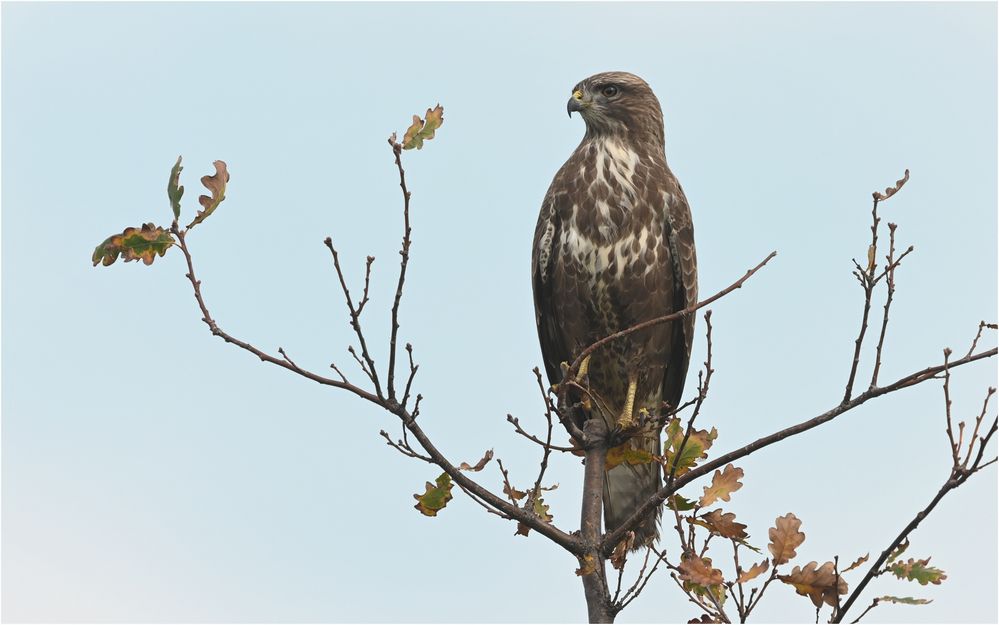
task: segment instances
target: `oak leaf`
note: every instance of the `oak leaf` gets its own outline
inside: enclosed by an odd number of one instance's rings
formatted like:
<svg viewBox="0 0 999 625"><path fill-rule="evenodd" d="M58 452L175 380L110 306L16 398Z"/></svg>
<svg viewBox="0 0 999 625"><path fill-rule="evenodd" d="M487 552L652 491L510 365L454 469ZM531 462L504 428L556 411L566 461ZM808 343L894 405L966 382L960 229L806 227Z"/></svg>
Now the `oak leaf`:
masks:
<svg viewBox="0 0 999 625"><path fill-rule="evenodd" d="M671 509L678 511L687 511L692 510L697 507L696 503L683 497L682 495L677 494L670 497L667 501Z"/></svg>
<svg viewBox="0 0 999 625"><path fill-rule="evenodd" d="M754 564L748 571L740 571L737 579L738 583L745 583L754 579L769 569L769 560L765 559L764 561L758 564Z"/></svg>
<svg viewBox="0 0 999 625"><path fill-rule="evenodd" d="M704 514L699 518L691 518L690 522L706 528L712 533L726 538L735 539L741 541L748 539L748 535L745 531L747 525L736 522L734 513L726 513L719 509L715 509L708 513Z"/></svg>
<svg viewBox="0 0 999 625"><path fill-rule="evenodd" d="M446 473L442 473L436 480L436 485L426 481L426 491L421 495L417 493L412 496L419 502L413 507L426 516L437 516L438 511L444 508L452 498L451 491L453 485L450 476Z"/></svg>
<svg viewBox="0 0 999 625"><path fill-rule="evenodd" d="M181 163L183 158L179 155L177 160L171 171L167 189L168 195L175 218L179 218L181 209L180 202L184 192L184 187L179 184L179 180L180 174L183 169Z"/></svg>
<svg viewBox="0 0 999 625"><path fill-rule="evenodd" d="M866 562L869 558L869 553L859 558L851 564L846 568L841 571L841 573L850 571L857 568Z"/></svg>
<svg viewBox="0 0 999 625"><path fill-rule="evenodd" d="M615 548L610 558L612 565L615 570L621 570L625 565L627 558L627 554L634 545L635 535L634 531L629 531L624 538L618 544Z"/></svg>
<svg viewBox="0 0 999 625"><path fill-rule="evenodd" d="M621 464L626 463L630 465L647 464L651 463L653 459L652 453L646 450L632 448L631 441L627 441L619 445L607 450L605 470L610 470Z"/></svg>
<svg viewBox="0 0 999 625"><path fill-rule="evenodd" d="M896 547L889 556L886 562L889 564L893 563L900 555L906 551L910 544L906 537L901 544Z"/></svg>
<svg viewBox="0 0 999 625"><path fill-rule="evenodd" d="M524 498L527 494L526 492L517 490L516 488L508 484L504 484L503 492L514 501L518 501Z"/></svg>
<svg viewBox="0 0 999 625"><path fill-rule="evenodd" d="M431 109L428 108L425 117L425 121L415 114L413 117L413 122L404 135L402 149L422 149L424 141L430 140L434 138L435 132L443 123L443 108L439 103L435 108Z"/></svg>
<svg viewBox="0 0 999 625"><path fill-rule="evenodd" d="M210 216L225 198L226 187L230 177L225 161L217 160L213 164L216 170L215 174L211 176L203 176L200 181L210 192L211 196L203 195L199 196L199 202L204 209L197 213L194 219L187 227L190 228L203 222L206 218Z"/></svg>
<svg viewBox="0 0 999 625"><path fill-rule="evenodd" d="M664 467L667 472L672 471L675 463L675 476L680 476L688 471L701 459L707 458L707 451L712 445L718 435L716 428L709 430L692 430L684 445L683 441L686 431L682 428L680 419L674 418L666 427L664 458Z"/></svg>
<svg viewBox="0 0 999 625"><path fill-rule="evenodd" d="M930 583L938 585L947 578L946 574L941 570L937 568L928 566L930 558L922 559L918 560L911 558L904 562L899 561L889 566L888 570L898 578L918 582L922 585L926 585Z"/></svg>
<svg viewBox="0 0 999 625"><path fill-rule="evenodd" d="M486 451L483 457L474 465L470 465L463 461L459 466L459 470L476 472L481 471L492 458L494 454L493 450Z"/></svg>
<svg viewBox="0 0 999 625"><path fill-rule="evenodd" d="M878 602L887 602L895 604L918 605L923 605L931 603L933 601L927 599L907 597L886 596L882 596L875 599Z"/></svg>
<svg viewBox="0 0 999 625"><path fill-rule="evenodd" d="M112 235L95 248L92 258L93 265L97 266L100 262L105 266L111 265L121 256L125 262L140 260L147 265L151 265L157 255L162 257L170 247L176 243L169 231L150 223L146 223L139 228L131 227L127 228L120 234Z"/></svg>
<svg viewBox="0 0 999 625"><path fill-rule="evenodd" d="M710 559L704 559L694 554L683 559L678 568L680 573L680 578L686 581L691 582L700 586L713 586L722 584L724 581L723 575L721 571L712 567Z"/></svg>
<svg viewBox="0 0 999 625"><path fill-rule="evenodd" d="M796 556L796 549L805 541L805 535L799 531L802 522L791 512L781 517L777 517L774 527L770 528L768 534L771 542L768 547L773 557L773 565L777 565L786 563Z"/></svg>
<svg viewBox="0 0 999 625"><path fill-rule="evenodd" d="M735 468L732 464L728 464L721 470L716 470L713 476L711 485L704 488L704 493L699 502L699 506L704 507L710 505L719 499L728 502L732 493L742 487L742 483L738 481L744 474L742 468Z"/></svg>
<svg viewBox="0 0 999 625"><path fill-rule="evenodd" d="M837 603L837 596L847 594L848 588L846 581L840 576L836 575L833 562L827 562L820 566L814 560L803 567L795 566L790 575L777 575L778 579L785 583L793 586L798 594L810 598L817 609L824 603L835 607Z"/></svg>

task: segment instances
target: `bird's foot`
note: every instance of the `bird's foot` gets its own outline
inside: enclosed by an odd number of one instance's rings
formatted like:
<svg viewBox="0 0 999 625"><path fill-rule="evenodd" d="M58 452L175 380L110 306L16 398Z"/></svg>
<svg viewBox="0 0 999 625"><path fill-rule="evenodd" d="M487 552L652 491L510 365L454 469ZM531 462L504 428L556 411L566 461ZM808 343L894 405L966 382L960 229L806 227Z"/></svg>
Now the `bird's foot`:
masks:
<svg viewBox="0 0 999 625"><path fill-rule="evenodd" d="M633 413L634 411L634 404L637 391L637 376L629 376L629 383L623 410L617 421L617 425L623 429L629 429L634 423Z"/></svg>

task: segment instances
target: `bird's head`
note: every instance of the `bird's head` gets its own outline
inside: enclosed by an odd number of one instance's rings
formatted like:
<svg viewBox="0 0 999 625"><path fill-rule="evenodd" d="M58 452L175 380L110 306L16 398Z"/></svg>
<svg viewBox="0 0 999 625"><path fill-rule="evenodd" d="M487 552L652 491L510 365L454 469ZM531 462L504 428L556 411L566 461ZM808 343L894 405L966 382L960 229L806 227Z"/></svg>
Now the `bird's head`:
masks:
<svg viewBox="0 0 999 625"><path fill-rule="evenodd" d="M634 137L651 137L663 143L663 119L660 103L648 84L638 76L625 72L604 72L589 77L575 85L567 105L568 113L579 112L586 123L588 136L609 135L628 135Z"/></svg>

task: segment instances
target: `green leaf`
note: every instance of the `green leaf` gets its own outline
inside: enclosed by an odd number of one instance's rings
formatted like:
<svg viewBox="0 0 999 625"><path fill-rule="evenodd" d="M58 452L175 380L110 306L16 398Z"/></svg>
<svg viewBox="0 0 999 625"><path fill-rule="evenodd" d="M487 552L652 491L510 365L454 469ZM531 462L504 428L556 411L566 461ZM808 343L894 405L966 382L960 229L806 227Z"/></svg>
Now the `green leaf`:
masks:
<svg viewBox="0 0 999 625"><path fill-rule="evenodd" d="M933 601L919 598L905 597L883 596L876 599L877 602L889 602L895 604L918 605L923 605L931 603Z"/></svg>
<svg viewBox="0 0 999 625"><path fill-rule="evenodd" d="M425 121L415 114L413 117L413 123L407 130L403 138L403 149L422 149L424 141L434 139L435 131L443 124L443 110L442 106L438 104L434 109L427 109Z"/></svg>
<svg viewBox="0 0 999 625"><path fill-rule="evenodd" d="M677 494L670 497L667 501L671 509L678 511L687 511L692 510L697 507L697 503L689 500L681 495Z"/></svg>
<svg viewBox="0 0 999 625"><path fill-rule="evenodd" d="M451 490L453 486L450 476L446 473L442 473L436 480L436 485L426 481L426 491L422 495L418 494L413 495L418 502L414 507L426 516L437 516L437 512L445 507L448 501L452 500Z"/></svg>
<svg viewBox="0 0 999 625"><path fill-rule="evenodd" d="M171 170L171 172L167 190L171 205L175 218L179 218L181 209L180 202L184 192L184 187L179 184L179 177L183 168L181 164L183 158L179 155L176 163Z"/></svg>
<svg viewBox="0 0 999 625"><path fill-rule="evenodd" d="M216 170L215 174L211 176L202 176L201 183L211 192L212 196L203 195L199 196L199 202L204 209L197 213L195 219L186 227L190 228L204 221L207 217L211 215L214 211L225 198L225 193L227 184L230 178L225 161L217 160L213 163Z"/></svg>
<svg viewBox="0 0 999 625"><path fill-rule="evenodd" d="M928 566L930 558L918 560L911 558L904 562L900 561L889 566L888 570L898 578L910 581L917 581L922 585L926 585L930 583L938 585L947 578L946 574L941 570L937 568Z"/></svg>
<svg viewBox="0 0 999 625"><path fill-rule="evenodd" d="M112 235L96 247L92 257L93 265L97 266L100 262L105 266L111 265L121 256L125 262L136 260L142 260L144 264L151 265L157 255L162 257L175 242L171 234L166 230L151 223L146 223L139 228L131 227L127 228L120 234Z"/></svg>

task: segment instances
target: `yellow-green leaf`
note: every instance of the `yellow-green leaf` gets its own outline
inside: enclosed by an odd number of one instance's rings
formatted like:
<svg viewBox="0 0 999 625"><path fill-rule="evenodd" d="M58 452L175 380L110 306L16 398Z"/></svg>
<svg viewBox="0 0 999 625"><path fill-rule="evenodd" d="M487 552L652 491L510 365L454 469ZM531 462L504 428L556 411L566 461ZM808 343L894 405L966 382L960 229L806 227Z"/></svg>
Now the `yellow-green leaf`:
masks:
<svg viewBox="0 0 999 625"><path fill-rule="evenodd" d="M230 177L225 161L218 160L213 163L216 170L215 174L211 176L203 176L201 179L202 184L209 190L211 196L203 195L199 196L199 202L204 209L197 213L195 219L187 226L190 228L203 222L207 217L211 215L214 211L225 198L226 187Z"/></svg>
<svg viewBox="0 0 999 625"><path fill-rule="evenodd" d="M605 470L610 470L619 465L625 463L630 465L647 464L651 463L653 459L652 453L646 450L633 448L631 441L627 441L619 445L608 450L606 456L606 463Z"/></svg>
<svg viewBox="0 0 999 625"><path fill-rule="evenodd" d="M183 168L181 164L183 158L179 155L176 163L171 170L167 191L168 195L175 218L179 218L181 209L180 202L184 192L184 187L179 184L179 177Z"/></svg>
<svg viewBox="0 0 999 625"><path fill-rule="evenodd" d="M426 516L437 516L438 511L444 508L452 498L451 491L453 485L450 476L446 473L442 473L436 480L436 485L426 481L426 491L422 495L418 494L413 495L418 503L413 507Z"/></svg>
<svg viewBox="0 0 999 625"><path fill-rule="evenodd" d="M928 566L930 558L918 560L911 558L904 562L900 561L889 566L888 570L898 578L918 582L922 585L926 585L930 583L938 585L947 578L946 574L941 570L937 568Z"/></svg>
<svg viewBox="0 0 999 625"><path fill-rule="evenodd" d="M93 266L101 263L105 266L111 265L121 256L125 262L136 260L140 260L147 265L151 265L157 255L162 257L175 242L171 234L166 230L151 223L146 223L139 228L131 227L127 228L120 234L112 235L95 248L92 258Z"/></svg>
<svg viewBox="0 0 999 625"><path fill-rule="evenodd" d="M878 602L889 602L895 604L918 605L923 605L931 603L933 601L927 599L907 597L886 596L882 596L875 599Z"/></svg>
<svg viewBox="0 0 999 625"><path fill-rule="evenodd" d="M403 140L403 149L422 149L424 141L430 140L434 138L435 132L443 123L443 108L439 103L435 108L431 109L428 108L425 116L425 120L416 115L413 116L413 122L404 135Z"/></svg>
<svg viewBox="0 0 999 625"><path fill-rule="evenodd" d="M709 430L693 430L682 448L682 452L677 453L683 442L685 431L679 418L675 418L666 426L664 457L665 461L664 465L667 472L671 471L674 464L676 465L675 476L682 475L692 468L700 459L707 458L707 451L711 446L718 435L716 428Z"/></svg>

